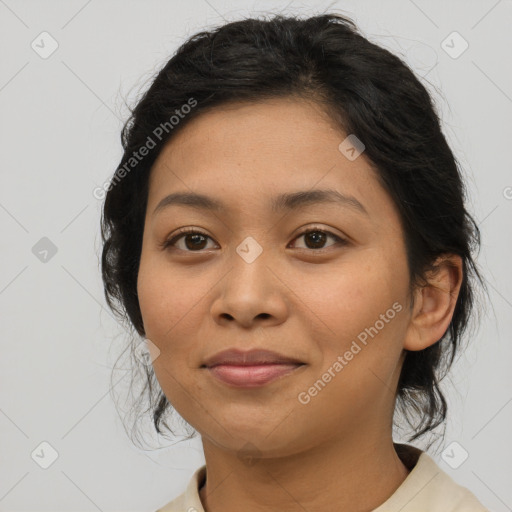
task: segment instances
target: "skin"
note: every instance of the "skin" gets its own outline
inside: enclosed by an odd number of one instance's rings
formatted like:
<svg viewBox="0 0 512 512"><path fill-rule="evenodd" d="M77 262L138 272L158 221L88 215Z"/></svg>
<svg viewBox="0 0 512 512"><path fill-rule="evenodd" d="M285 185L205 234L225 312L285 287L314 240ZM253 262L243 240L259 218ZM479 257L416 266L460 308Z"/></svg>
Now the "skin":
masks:
<svg viewBox="0 0 512 512"><path fill-rule="evenodd" d="M439 273L429 277L429 285L417 290L413 309L407 301L409 285L404 239L398 211L390 196L381 188L364 153L351 162L337 147L346 137L316 104L293 98L247 104L235 103L199 115L175 135L164 148L152 168L138 282L138 294L147 337L161 352L153 363L158 381L171 404L201 435L207 468L207 482L199 493L206 512L336 510L369 511L379 506L394 493L409 473L393 447L392 424L396 387L406 350L422 350L439 340L449 326L462 280L462 262L458 256L448 255L439 261ZM306 365L287 376L251 390L232 387L218 381L201 365L211 355L230 347L268 349L302 360ZM312 204L295 211L275 213L270 210L270 200L275 194L328 187L356 197L366 208L368 216L340 204ZM298 394L309 390L358 337L396 303L403 307L365 346L306 405L298 400ZM161 198L178 191L202 193L223 201L229 210L212 213L174 204L152 215ZM160 247L182 227L196 228L207 235L198 250L189 234L176 241L175 247ZM247 236L252 236L264 251L249 264L235 250ZM343 246L329 235L323 243L300 233L311 227L328 231L348 241Z"/></svg>

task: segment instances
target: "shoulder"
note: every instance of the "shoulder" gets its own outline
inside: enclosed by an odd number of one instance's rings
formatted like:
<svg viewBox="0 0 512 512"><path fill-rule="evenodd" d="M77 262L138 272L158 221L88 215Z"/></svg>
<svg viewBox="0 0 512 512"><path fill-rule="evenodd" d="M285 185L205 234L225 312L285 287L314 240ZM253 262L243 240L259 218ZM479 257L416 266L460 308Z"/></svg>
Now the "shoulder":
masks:
<svg viewBox="0 0 512 512"><path fill-rule="evenodd" d="M390 498L372 512L489 512L470 490L456 482L452 477L442 470L432 457L427 453L412 446L401 445L401 450L408 451L409 458L417 459L408 476L396 490ZM397 450L401 459L403 453Z"/></svg>
<svg viewBox="0 0 512 512"><path fill-rule="evenodd" d="M204 480L206 472L206 466L204 465L195 470L195 471L191 477L185 491L164 506L154 512L204 512L199 494L199 489Z"/></svg>

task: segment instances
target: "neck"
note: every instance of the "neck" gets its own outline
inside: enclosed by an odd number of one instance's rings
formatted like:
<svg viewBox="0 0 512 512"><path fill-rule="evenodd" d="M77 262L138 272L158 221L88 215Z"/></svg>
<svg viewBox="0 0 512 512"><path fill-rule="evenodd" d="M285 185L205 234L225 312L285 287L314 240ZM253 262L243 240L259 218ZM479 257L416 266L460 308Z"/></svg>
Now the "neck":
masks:
<svg viewBox="0 0 512 512"><path fill-rule="evenodd" d="M378 435L372 443L362 438L348 442L328 440L321 444L316 444L312 449L284 457L254 459L249 462L242 460L233 452L223 451L203 437L203 445L207 469L206 484L200 489L200 497L206 512L237 512L242 509L246 512L260 512L272 509L284 512L302 510L321 510L325 512L344 510L355 512L370 512L386 501L404 481L410 471L398 456L390 436L385 439Z"/></svg>

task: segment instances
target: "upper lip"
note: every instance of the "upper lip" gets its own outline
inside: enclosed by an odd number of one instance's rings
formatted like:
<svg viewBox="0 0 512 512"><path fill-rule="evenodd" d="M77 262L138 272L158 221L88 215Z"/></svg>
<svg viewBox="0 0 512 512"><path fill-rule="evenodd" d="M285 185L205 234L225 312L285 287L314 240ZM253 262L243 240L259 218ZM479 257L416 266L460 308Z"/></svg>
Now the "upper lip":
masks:
<svg viewBox="0 0 512 512"><path fill-rule="evenodd" d="M209 358L204 362L203 366L210 367L223 364L228 365L233 365L246 366L262 364L304 364L295 358L287 356L271 351L263 349L254 349L246 351L235 349L229 349L220 352Z"/></svg>

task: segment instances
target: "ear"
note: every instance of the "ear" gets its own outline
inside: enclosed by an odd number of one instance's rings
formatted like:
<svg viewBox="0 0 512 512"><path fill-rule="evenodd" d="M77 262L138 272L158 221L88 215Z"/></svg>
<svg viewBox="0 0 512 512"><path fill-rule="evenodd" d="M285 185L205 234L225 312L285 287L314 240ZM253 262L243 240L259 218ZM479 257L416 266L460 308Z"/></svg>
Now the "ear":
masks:
<svg viewBox="0 0 512 512"><path fill-rule="evenodd" d="M414 305L409 324L405 337L404 349L412 351L422 350L438 342L447 330L452 318L463 278L462 259L459 255L449 254L438 258L435 263L435 270L428 273L426 277L428 283L416 289L414 293Z"/></svg>

